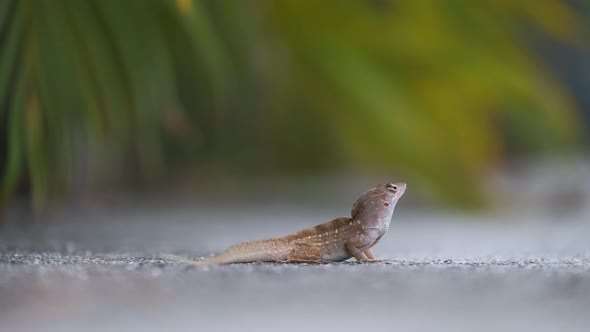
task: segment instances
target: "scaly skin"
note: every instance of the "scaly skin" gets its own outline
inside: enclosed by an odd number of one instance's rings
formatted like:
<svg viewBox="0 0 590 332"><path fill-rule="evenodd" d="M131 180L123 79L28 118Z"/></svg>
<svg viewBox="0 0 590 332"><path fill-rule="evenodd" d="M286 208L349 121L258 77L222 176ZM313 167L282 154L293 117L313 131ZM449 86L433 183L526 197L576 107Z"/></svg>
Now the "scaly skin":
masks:
<svg viewBox="0 0 590 332"><path fill-rule="evenodd" d="M399 199L405 192L406 184L402 182L381 184L371 189L365 193L353 204L351 217L341 217L333 220L295 233L284 237L267 239L240 243L232 246L217 256L197 261L190 260L168 255L167 258L193 265L214 265L249 262L319 263L326 263L343 261L353 257L363 262L376 260L371 249L382 237L388 229L394 209Z"/></svg>

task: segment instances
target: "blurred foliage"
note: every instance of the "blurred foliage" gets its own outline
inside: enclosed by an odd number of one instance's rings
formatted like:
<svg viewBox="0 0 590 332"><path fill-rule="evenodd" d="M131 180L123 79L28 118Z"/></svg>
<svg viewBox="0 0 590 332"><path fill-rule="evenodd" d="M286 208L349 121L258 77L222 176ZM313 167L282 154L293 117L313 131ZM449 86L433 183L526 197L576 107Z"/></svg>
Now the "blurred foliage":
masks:
<svg viewBox="0 0 590 332"><path fill-rule="evenodd" d="M7 200L21 183L29 183L34 204L40 207L59 194L80 186L86 188L131 177L143 181L179 165L209 165L240 173L288 172L357 167L405 175L406 179L438 194L449 203L476 204L482 199L481 179L487 169L505 157L506 137L516 137L531 148L554 148L575 141L577 134L575 107L564 89L553 78L526 41L534 35L576 45L582 28L572 8L557 0L531 1L469 0L427 1L293 0L221 1L95 0L4 0L0 2L0 68L1 200Z"/></svg>

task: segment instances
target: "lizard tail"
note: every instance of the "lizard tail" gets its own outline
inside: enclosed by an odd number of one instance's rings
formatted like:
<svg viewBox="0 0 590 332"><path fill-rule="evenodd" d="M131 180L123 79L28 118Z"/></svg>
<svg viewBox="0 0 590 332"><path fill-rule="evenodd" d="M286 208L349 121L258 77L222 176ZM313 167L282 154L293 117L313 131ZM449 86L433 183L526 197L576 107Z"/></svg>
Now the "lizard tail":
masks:
<svg viewBox="0 0 590 332"><path fill-rule="evenodd" d="M193 260L174 255L162 255L162 258L194 266L200 266L219 265L235 263L258 262L276 262L285 261L291 249L283 243L282 239L266 239L261 240L239 243L230 247L219 255L199 260Z"/></svg>

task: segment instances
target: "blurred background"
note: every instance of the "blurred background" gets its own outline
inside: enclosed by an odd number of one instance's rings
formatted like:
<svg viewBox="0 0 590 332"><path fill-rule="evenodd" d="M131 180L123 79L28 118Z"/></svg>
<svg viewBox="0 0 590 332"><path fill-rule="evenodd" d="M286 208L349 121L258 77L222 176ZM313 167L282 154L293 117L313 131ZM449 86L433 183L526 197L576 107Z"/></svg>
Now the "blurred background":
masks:
<svg viewBox="0 0 590 332"><path fill-rule="evenodd" d="M582 0L419 0L0 0L0 331L222 331L331 330L390 330L393 325L404 331L588 331L590 299L590 48L590 2ZM389 232L374 249L378 257L393 260L382 264L341 263L317 266L249 264L199 270L159 259L163 252L198 258L216 253L237 242L284 235L349 213L352 204L366 189L387 181L406 181L408 189L398 205Z"/></svg>
<svg viewBox="0 0 590 332"><path fill-rule="evenodd" d="M231 192L240 187L239 183L313 182L329 178L335 183L370 177L378 182L403 179L423 204L468 208L486 208L511 193L502 194L497 175L509 174L518 165L563 167L584 162L588 150L590 66L588 48L590 6L584 1L421 1L417 2L376 0L340 1L166 1L49 1L5 0L0 3L0 201L5 211L14 201L27 204L27 209L41 211L72 202L91 201L101 193L145 194L187 190L197 193L221 188ZM575 177L569 199L580 194ZM362 188L375 184L367 180Z"/></svg>

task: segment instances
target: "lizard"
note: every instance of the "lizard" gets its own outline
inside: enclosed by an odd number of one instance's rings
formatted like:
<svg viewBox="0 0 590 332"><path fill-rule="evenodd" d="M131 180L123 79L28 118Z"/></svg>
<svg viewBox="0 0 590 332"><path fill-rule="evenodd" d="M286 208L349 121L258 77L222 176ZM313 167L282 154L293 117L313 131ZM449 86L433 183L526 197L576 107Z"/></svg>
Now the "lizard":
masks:
<svg viewBox="0 0 590 332"><path fill-rule="evenodd" d="M311 263L317 264L321 263L340 262L353 257L361 262L377 261L371 249L383 236L387 231L397 202L405 192L406 184L402 182L380 184L364 193L352 206L351 217L340 217L328 222L311 227L283 237L272 238L239 243L232 246L218 255L200 260L192 260L173 255L164 255L163 258L199 266L254 262Z"/></svg>

